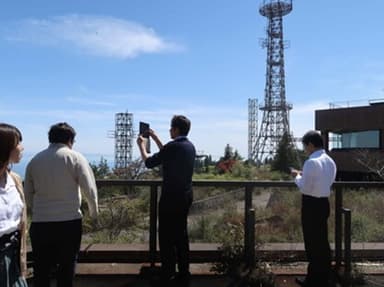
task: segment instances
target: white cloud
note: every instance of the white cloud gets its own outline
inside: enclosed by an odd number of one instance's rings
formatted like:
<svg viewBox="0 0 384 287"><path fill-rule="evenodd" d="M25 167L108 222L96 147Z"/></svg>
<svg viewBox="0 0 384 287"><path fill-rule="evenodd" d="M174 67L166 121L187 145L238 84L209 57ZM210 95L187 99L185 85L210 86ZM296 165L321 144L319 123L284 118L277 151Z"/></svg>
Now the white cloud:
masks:
<svg viewBox="0 0 384 287"><path fill-rule="evenodd" d="M10 27L7 38L14 41L30 42L42 45L72 46L94 55L111 57L125 59L132 58L144 53L156 53L178 51L183 49L181 45L164 39L156 33L154 29L141 25L141 24L117 18L100 16L90 16L73 14L71 15L59 16L47 19L30 19L21 21L16 23Z"/></svg>
<svg viewBox="0 0 384 287"><path fill-rule="evenodd" d="M106 106L113 107L117 105L111 102L101 101L87 98L71 97L67 97L66 100L70 103L83 105L90 106Z"/></svg>

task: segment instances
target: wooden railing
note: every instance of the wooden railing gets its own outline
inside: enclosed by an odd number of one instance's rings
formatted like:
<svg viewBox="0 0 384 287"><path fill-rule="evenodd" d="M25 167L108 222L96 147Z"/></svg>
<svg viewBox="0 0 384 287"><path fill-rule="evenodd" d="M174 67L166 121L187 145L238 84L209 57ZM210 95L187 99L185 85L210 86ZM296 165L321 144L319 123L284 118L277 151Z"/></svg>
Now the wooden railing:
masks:
<svg viewBox="0 0 384 287"><path fill-rule="evenodd" d="M338 270L344 265L344 270L347 276L351 270L351 211L343 207L343 192L347 189L356 189L363 188L370 189L375 188L380 189L384 189L384 182L336 182L333 186L335 193L335 199L334 203L335 207L335 244L334 257L336 270ZM250 264L255 261L255 235L254 231L255 215L252 202L252 193L258 190L269 188L296 188L295 184L291 181L220 181L201 180L193 182L193 186L200 187L244 188L244 260ZM156 235L157 229L157 212L158 194L162 181L158 180L97 180L98 187L122 186L128 187L139 186L145 186L150 188L150 214L148 264L149 262L153 267L157 260L157 239ZM344 250L343 247L343 239L344 241Z"/></svg>

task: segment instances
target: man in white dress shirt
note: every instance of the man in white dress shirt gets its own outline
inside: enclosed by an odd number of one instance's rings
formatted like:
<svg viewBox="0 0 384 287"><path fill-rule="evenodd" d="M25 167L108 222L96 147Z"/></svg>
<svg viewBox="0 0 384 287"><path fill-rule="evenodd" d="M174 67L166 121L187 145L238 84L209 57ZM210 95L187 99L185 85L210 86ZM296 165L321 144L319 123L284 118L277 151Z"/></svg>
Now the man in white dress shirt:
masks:
<svg viewBox="0 0 384 287"><path fill-rule="evenodd" d="M296 281L299 285L307 287L324 287L331 286L331 251L328 239L328 228L327 223L330 211L329 201L328 198L331 192L331 188L336 176L336 166L334 161L326 153L323 146L323 140L320 134L315 131L309 131L303 136L302 141L305 152L309 157L305 162L302 171L292 170L291 173L295 178L295 182L302 194L302 201L301 218L305 249L308 262L307 275L304 280L296 279Z"/></svg>

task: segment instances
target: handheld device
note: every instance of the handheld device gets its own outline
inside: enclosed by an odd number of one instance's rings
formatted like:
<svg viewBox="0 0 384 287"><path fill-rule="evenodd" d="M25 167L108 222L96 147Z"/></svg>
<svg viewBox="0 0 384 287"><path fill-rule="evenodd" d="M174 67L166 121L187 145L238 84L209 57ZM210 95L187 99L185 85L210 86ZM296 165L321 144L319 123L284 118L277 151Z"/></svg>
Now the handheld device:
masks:
<svg viewBox="0 0 384 287"><path fill-rule="evenodd" d="M149 128L150 128L149 124L144 122L140 122L139 125L139 131L140 135L146 138L149 138Z"/></svg>
<svg viewBox="0 0 384 287"><path fill-rule="evenodd" d="M146 138L146 149L147 153L150 153L150 145L149 132L150 126L149 124L144 122L140 122L139 125L139 133L142 137Z"/></svg>

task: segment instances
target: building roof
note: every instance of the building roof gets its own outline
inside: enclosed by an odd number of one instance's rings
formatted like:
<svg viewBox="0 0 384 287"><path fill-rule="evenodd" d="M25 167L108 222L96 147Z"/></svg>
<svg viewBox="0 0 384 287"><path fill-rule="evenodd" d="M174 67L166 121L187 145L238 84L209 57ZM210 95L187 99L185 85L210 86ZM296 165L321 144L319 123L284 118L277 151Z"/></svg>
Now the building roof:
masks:
<svg viewBox="0 0 384 287"><path fill-rule="evenodd" d="M378 129L384 129L384 102L379 103L372 103L368 106L351 107L343 108L338 108L322 110L315 110L315 129L323 131L358 131Z"/></svg>

